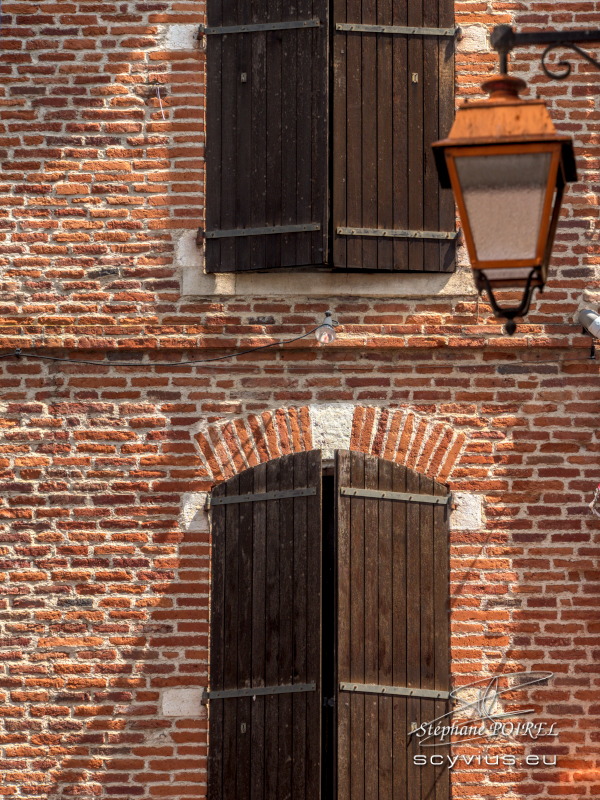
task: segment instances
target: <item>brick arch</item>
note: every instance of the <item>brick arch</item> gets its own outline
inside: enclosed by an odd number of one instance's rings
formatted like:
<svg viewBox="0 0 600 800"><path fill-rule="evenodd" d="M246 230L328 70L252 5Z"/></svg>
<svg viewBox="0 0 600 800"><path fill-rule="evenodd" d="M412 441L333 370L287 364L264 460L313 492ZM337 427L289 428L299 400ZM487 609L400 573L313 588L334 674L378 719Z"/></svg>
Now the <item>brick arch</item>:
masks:
<svg viewBox="0 0 600 800"><path fill-rule="evenodd" d="M325 450L348 449L360 451L405 465L440 482L448 480L464 449L467 439L466 434L455 430L448 422L420 415L408 408L387 408L355 406L349 414L339 416L348 420L347 430L315 430L315 423L323 408L329 408L334 415L338 406L310 406L283 408L237 418L216 421L196 434L196 440L213 481L219 482L260 463L294 452L299 452L321 447ZM348 410L348 406L339 405L340 409Z"/></svg>

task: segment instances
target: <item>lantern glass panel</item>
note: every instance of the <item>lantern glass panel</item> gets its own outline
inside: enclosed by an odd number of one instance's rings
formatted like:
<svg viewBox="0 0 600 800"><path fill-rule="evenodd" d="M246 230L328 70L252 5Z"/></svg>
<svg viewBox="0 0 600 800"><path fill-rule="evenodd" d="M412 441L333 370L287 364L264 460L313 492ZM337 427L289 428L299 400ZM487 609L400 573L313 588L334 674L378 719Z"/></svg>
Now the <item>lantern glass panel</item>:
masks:
<svg viewBox="0 0 600 800"><path fill-rule="evenodd" d="M513 153L456 157L455 162L478 262L499 261L507 262L534 259L537 251L552 160L551 152L523 153Z"/></svg>

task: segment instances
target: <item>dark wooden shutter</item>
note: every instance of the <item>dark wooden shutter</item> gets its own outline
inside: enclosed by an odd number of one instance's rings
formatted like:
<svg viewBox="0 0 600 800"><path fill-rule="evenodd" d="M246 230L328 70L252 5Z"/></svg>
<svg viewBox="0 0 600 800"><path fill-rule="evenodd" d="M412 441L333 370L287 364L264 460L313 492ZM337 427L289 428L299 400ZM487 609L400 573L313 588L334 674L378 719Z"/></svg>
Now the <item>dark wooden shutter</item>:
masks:
<svg viewBox="0 0 600 800"><path fill-rule="evenodd" d="M206 271L224 272L318 264L326 260L327 215L326 211L328 120L328 3L324 0L254 0L208 0L207 55L207 91Z"/></svg>
<svg viewBox="0 0 600 800"><path fill-rule="evenodd" d="M374 499L361 495L361 489L444 497L448 494L446 488L404 467L358 453L339 452L337 456L338 576L337 645L338 773L337 796L340 800L389 800L448 800L450 779L446 767L414 766L412 755L437 751L419 749L414 737L407 737L412 724L432 720L448 710L447 701L419 696L419 689L447 691L449 686L448 549L448 506L394 499ZM417 690L414 697L391 696L365 690L367 686L408 687Z"/></svg>
<svg viewBox="0 0 600 800"><path fill-rule="evenodd" d="M334 0L333 31L334 80L333 87L333 262L336 267L376 270L447 271L454 269L455 212L450 192L440 192L430 144L450 130L454 112L454 37L420 31L408 32L401 28L451 30L454 25L453 0ZM386 30L374 30L372 26L384 26Z"/></svg>
<svg viewBox="0 0 600 800"><path fill-rule="evenodd" d="M321 613L321 453L314 451L285 457L251 469L217 487L212 494L212 581L209 719L209 800L311 800L320 798ZM281 693L259 694L263 687L282 687ZM312 683L314 689L300 692L289 689ZM219 697L221 691L229 692L231 696ZM302 488L310 491L298 497ZM279 500L272 492L283 493Z"/></svg>

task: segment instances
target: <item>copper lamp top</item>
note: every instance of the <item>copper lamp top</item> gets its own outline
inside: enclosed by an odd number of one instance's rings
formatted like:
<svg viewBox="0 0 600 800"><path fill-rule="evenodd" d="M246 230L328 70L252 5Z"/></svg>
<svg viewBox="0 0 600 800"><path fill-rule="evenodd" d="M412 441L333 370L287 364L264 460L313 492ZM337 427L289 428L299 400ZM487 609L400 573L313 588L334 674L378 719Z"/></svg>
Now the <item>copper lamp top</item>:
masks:
<svg viewBox="0 0 600 800"><path fill-rule="evenodd" d="M571 137L558 135L545 102L541 100L523 100L518 94L526 88L526 83L520 79L506 74L492 76L481 85L490 96L486 99L464 102L458 109L449 137L433 144L441 183L444 188L450 188L450 182L445 161L444 150L449 147L458 147L549 142L556 142L562 144L564 176L567 182L578 180Z"/></svg>

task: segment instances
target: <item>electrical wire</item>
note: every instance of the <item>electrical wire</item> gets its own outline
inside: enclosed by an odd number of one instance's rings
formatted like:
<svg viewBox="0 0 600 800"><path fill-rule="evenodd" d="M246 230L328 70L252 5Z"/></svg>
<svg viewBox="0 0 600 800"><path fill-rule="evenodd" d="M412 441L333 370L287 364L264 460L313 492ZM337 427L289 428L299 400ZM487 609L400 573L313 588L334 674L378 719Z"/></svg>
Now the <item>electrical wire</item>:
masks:
<svg viewBox="0 0 600 800"><path fill-rule="evenodd" d="M204 359L195 359L182 361L156 362L129 361L125 362L111 361L98 361L62 358L25 352L18 348L12 352L0 354L0 359L13 358L30 358L58 362L111 367L115 366L132 367L145 367L149 366L166 367L175 367L185 365L211 363L225 360L271 348L293 343L306 338L315 333L323 325L318 325L304 334L290 339L278 341L220 356Z"/></svg>

